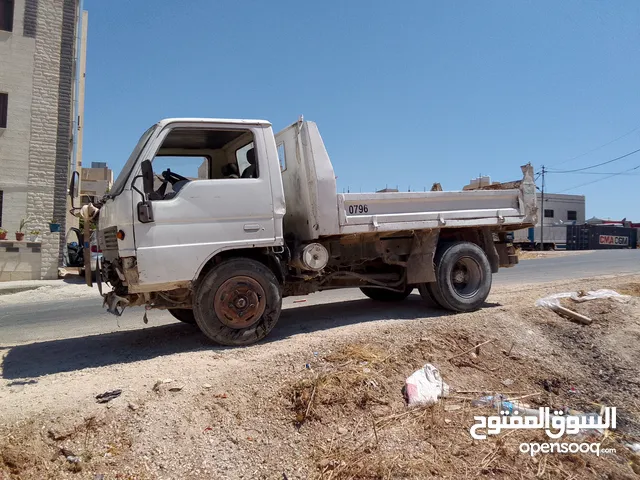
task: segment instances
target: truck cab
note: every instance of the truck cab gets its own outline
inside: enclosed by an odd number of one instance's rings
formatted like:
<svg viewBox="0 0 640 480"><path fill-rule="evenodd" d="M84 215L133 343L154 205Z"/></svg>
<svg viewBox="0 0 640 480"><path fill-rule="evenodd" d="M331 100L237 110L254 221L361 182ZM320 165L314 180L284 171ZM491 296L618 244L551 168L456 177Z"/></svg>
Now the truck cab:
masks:
<svg viewBox="0 0 640 480"><path fill-rule="evenodd" d="M104 258L107 262L120 258L135 258L136 268L125 268L130 291L136 293L184 287L197 277L209 260L221 251L231 249L280 247L284 244L283 221L285 202L277 150L271 126L267 121L241 120L166 119L160 122L144 134L134 152L116 181L108 198L101 207L99 226ZM143 164L147 159L151 164L154 189L145 192Z"/></svg>

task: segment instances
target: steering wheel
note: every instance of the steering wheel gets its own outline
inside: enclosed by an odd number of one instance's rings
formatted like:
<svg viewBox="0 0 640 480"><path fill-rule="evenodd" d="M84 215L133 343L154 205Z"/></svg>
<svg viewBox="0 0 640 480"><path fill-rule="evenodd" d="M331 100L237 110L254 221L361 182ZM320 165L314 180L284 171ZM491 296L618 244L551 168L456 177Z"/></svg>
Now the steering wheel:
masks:
<svg viewBox="0 0 640 480"><path fill-rule="evenodd" d="M170 169L168 169L162 172L162 176L165 181L169 183L173 186L176 183L180 181L189 181L189 179L176 173L170 171Z"/></svg>

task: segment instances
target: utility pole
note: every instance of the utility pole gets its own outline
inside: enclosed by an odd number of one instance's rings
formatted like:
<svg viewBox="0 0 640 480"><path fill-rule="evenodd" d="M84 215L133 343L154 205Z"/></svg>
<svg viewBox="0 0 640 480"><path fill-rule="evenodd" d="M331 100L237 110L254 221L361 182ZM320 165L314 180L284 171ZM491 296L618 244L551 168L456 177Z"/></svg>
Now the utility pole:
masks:
<svg viewBox="0 0 640 480"><path fill-rule="evenodd" d="M545 216L544 209L544 204L545 182L545 168L543 164L541 173L542 177L541 200L541 231L540 229L541 235L540 250L543 251L544 249L544 220Z"/></svg>

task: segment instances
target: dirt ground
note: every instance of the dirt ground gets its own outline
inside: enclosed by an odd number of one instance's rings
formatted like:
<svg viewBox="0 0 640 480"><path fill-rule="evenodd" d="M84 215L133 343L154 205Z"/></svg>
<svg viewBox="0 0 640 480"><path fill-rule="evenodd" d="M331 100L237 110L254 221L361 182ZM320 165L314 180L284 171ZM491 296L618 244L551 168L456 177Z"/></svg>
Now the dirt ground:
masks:
<svg viewBox="0 0 640 480"><path fill-rule="evenodd" d="M391 305L362 300L296 307L294 313L302 325L306 316L315 318L306 331L241 349L211 347L190 325L161 326L156 334L123 332L111 349L130 349L116 364L113 354L90 343L81 349L70 340L49 343L37 351L33 345L19 345L3 351L3 384L0 390L0 479L218 479L364 479L453 478L631 479L640 477L640 457L625 445L640 441L640 367L640 276L623 276L494 289L484 309L475 313L453 315L427 308L416 293L400 304ZM488 407L473 407L472 400L498 393L527 402L531 406L567 407L583 412L599 412L602 406L617 407L617 429L579 441L599 442L616 453L540 454L533 457L518 450L521 442L552 441L538 431L512 430L476 441L468 434L476 415L497 414ZM407 408L402 391L406 377L428 362L438 367L451 392L434 406ZM564 305L593 319L592 325L579 325L533 303L548 293L613 288L630 297ZM119 388L123 394L106 404L96 404L95 395Z"/></svg>
<svg viewBox="0 0 640 480"><path fill-rule="evenodd" d="M549 251L528 251L517 249L518 258L521 260L526 260L546 258L552 258L568 256L591 254L595 251L584 250L578 251L555 250Z"/></svg>

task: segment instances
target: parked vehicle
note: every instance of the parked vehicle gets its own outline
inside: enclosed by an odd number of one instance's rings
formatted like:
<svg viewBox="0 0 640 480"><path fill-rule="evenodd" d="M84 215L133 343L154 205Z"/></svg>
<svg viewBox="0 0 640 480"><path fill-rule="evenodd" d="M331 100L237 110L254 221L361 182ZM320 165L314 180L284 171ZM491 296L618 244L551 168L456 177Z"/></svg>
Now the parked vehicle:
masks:
<svg viewBox="0 0 640 480"><path fill-rule="evenodd" d="M104 294L108 311L120 315L124 307L138 305L169 310L179 320L196 323L210 339L225 345L245 345L261 340L272 330L280 315L282 297L331 289L359 287L365 295L380 302L403 301L414 288L447 310L463 312L481 308L490 290L492 273L518 263L513 246L505 240L507 232L535 225L537 212L532 166L522 166L523 178L517 188L456 192L336 193L336 177L316 124L300 120L274 136L270 123L260 120L197 119L164 119L143 134L110 191L99 204L98 243L104 258L98 277L107 279L114 290ZM161 167L179 156L179 162L173 169ZM184 166L196 157L197 171ZM163 178L160 186L154 189L154 178Z"/></svg>
<svg viewBox="0 0 640 480"><path fill-rule="evenodd" d="M85 267L84 261L83 234L80 229L73 227L67 232L63 254L64 258L64 266L67 267L79 268L81 275L84 271ZM96 232L92 231L90 239L91 263L90 268L92 272L96 271L97 262L102 259L102 254L97 245L97 239Z"/></svg>

